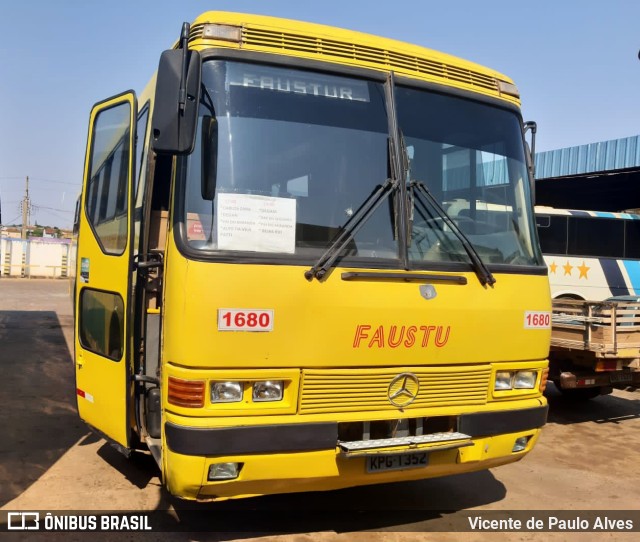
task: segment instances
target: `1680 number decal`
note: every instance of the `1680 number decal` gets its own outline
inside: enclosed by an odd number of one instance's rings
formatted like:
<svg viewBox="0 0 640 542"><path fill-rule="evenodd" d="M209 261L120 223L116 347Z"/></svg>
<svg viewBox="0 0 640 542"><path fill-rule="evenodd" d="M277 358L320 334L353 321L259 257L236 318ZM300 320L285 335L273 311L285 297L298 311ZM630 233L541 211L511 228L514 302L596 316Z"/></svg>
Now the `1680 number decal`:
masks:
<svg viewBox="0 0 640 542"><path fill-rule="evenodd" d="M273 310L245 309L218 309L218 331L273 331Z"/></svg>
<svg viewBox="0 0 640 542"><path fill-rule="evenodd" d="M524 327L527 329L549 329L551 326L551 312L546 312L526 311L524 319Z"/></svg>

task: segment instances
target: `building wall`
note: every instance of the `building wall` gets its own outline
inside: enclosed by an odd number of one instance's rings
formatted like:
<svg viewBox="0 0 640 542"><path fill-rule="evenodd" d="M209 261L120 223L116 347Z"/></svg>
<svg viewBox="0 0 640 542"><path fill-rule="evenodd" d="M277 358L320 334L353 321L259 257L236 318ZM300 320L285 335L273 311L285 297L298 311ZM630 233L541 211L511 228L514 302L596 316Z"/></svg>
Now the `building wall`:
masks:
<svg viewBox="0 0 640 542"><path fill-rule="evenodd" d="M2 237L0 241L0 277L66 278L72 274L70 267L71 243L69 239L56 239L34 238L27 240L8 238Z"/></svg>

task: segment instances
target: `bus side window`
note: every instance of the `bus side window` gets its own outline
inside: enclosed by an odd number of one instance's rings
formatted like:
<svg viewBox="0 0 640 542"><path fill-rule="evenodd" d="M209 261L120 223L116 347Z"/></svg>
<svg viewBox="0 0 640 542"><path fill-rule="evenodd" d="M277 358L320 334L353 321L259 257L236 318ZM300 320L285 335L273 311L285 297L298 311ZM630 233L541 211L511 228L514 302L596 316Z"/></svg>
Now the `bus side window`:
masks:
<svg viewBox="0 0 640 542"><path fill-rule="evenodd" d="M91 177L88 183L88 192L89 196L86 206L86 213L104 253L118 255L123 253L127 244L128 200L127 202L129 149L127 143L129 136L129 120L130 108L129 104L122 104L100 112L95 120L95 133L91 151Z"/></svg>
<svg viewBox="0 0 640 542"><path fill-rule="evenodd" d="M567 238L568 234L567 229L568 225L567 216L543 215L537 215L536 220L541 248L543 253L548 254L557 254L562 255L567 254Z"/></svg>
<svg viewBox="0 0 640 542"><path fill-rule="evenodd" d="M624 221L609 218L577 217L573 216L569 218L568 239L568 253L577 256L590 256L601 257L622 258L624 253Z"/></svg>
<svg viewBox="0 0 640 542"><path fill-rule="evenodd" d="M155 159L155 165L151 188L152 192L149 234L149 250L159 249L163 250L165 246L171 182L172 156L158 155Z"/></svg>
<svg viewBox="0 0 640 542"><path fill-rule="evenodd" d="M120 359L122 356L122 343L123 327L121 323L121 318L116 310L114 310L111 315L108 331L108 344L107 351L111 359Z"/></svg>
<svg viewBox="0 0 640 542"><path fill-rule="evenodd" d="M640 259L640 220L635 219L625 221L625 257L629 258Z"/></svg>
<svg viewBox="0 0 640 542"><path fill-rule="evenodd" d="M144 184L145 170L144 168L147 151L145 146L149 112L149 107L147 104L138 116L136 134L136 150L135 173L136 177L134 194L137 202L137 196L139 192L141 183Z"/></svg>
<svg viewBox="0 0 640 542"><path fill-rule="evenodd" d="M123 356L124 332L124 303L120 295L84 288L80 297L80 309L79 336L82 347L97 354L118 362Z"/></svg>

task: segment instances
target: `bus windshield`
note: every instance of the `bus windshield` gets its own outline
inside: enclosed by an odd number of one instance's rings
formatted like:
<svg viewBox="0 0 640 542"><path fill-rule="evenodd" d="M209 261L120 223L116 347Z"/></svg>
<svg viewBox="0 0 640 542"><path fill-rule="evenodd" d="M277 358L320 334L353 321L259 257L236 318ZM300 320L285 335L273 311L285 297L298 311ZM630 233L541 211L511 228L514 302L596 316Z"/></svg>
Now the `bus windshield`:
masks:
<svg viewBox="0 0 640 542"><path fill-rule="evenodd" d="M234 259L257 256L267 261L287 257L311 263L325 251L344 225L374 191L390 177L388 112L383 82L303 70L232 61L212 60L203 63L199 139L187 161L182 198L183 242L202 257L233 254ZM431 91L398 86L396 93L399 127L404 136L404 150L409 157L408 187L412 181L423 183L458 224L487 264L542 265L534 239L522 138L518 115L508 110ZM367 220L341 252L342 262L397 268L404 250L413 268L431 268L460 262L468 266L469 258L459 240L417 193L408 189L409 247L398 247L395 198L388 198Z"/></svg>
<svg viewBox="0 0 640 542"><path fill-rule="evenodd" d="M466 236L486 264L540 265L542 260L533 233L535 221L531 210L528 177L520 125L517 116L511 111L466 99L425 90L400 87L396 90L399 122L408 154L410 186L422 185L428 190ZM412 220L413 224L409 254L411 261L467 261L468 256L461 243L434 209L420 195L420 190L411 191L413 207Z"/></svg>

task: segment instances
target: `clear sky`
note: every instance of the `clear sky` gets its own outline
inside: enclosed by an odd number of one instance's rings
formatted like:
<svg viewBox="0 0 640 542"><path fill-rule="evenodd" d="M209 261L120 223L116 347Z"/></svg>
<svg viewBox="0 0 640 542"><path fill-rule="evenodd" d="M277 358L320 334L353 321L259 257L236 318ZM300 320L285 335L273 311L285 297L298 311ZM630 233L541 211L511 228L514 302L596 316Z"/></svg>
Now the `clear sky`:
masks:
<svg viewBox="0 0 640 542"><path fill-rule="evenodd" d="M23 195L26 175L30 178L30 197L36 209L32 222L69 228L81 182L89 112L94 102L128 89L140 92L157 66L159 54L177 39L182 21L190 21L206 10L222 10L258 13L333 25L394 38L450 53L498 70L513 78L522 94L524 119L538 122L538 150L547 150L640 134L640 30L640 0L536 0L532 1L490 0L394 0L387 2L368 0L325 0L317 2L298 0L0 0L0 195L3 223L21 223L19 203Z"/></svg>

